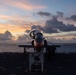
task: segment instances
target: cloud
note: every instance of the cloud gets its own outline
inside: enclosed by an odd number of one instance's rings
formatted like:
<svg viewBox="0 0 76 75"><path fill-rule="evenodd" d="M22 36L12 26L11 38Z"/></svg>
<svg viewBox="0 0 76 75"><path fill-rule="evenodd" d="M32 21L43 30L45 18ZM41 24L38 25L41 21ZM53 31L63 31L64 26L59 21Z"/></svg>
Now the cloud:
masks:
<svg viewBox="0 0 76 75"><path fill-rule="evenodd" d="M57 11L57 16L59 17L63 17L63 12Z"/></svg>
<svg viewBox="0 0 76 75"><path fill-rule="evenodd" d="M76 31L76 27L72 24L65 24L61 21L59 21L58 22L57 17L53 17L51 20L47 20L45 24L45 26L41 27L41 25L34 25L30 28L33 29L39 29L46 33L59 33L60 31L65 32L72 31Z"/></svg>
<svg viewBox="0 0 76 75"><path fill-rule="evenodd" d="M12 18L9 16L0 14L0 20L7 20Z"/></svg>
<svg viewBox="0 0 76 75"><path fill-rule="evenodd" d="M57 37L54 38L52 36L51 38L47 37L47 41L54 43L76 43L76 38L69 38L71 39L68 38L69 36L68 37L64 38L66 37L60 38L62 37L58 38L60 37L55 38Z"/></svg>
<svg viewBox="0 0 76 75"><path fill-rule="evenodd" d="M20 36L18 36L18 37L16 41L16 42L27 43L32 40L30 38L28 35L24 34Z"/></svg>
<svg viewBox="0 0 76 75"><path fill-rule="evenodd" d="M0 42L2 43L6 42L6 43L10 42L8 43L19 43L17 42L22 43L28 43L26 42L30 41L30 37L29 36L25 34L21 35L18 35L17 39L15 36L13 36L11 32L7 30L7 31L4 32L6 33L0 33Z"/></svg>
<svg viewBox="0 0 76 75"><path fill-rule="evenodd" d="M30 26L32 22L33 23L35 23L30 21L32 21L32 17L31 16L27 16L23 15L25 16L21 15L9 15L11 16L8 15L0 14L0 23L1 21L0 25L1 23L5 24L16 25L20 26L20 25L24 27L25 25L28 26L26 25Z"/></svg>
<svg viewBox="0 0 76 75"><path fill-rule="evenodd" d="M26 30L25 33L29 33L30 31L31 30Z"/></svg>
<svg viewBox="0 0 76 75"><path fill-rule="evenodd" d="M51 13L45 12L40 11L40 12L37 13L38 15L43 16L51 16Z"/></svg>
<svg viewBox="0 0 76 75"><path fill-rule="evenodd" d="M12 32L7 31L6 30L4 34L0 34L0 41L9 41L13 39L15 37L10 33Z"/></svg>
<svg viewBox="0 0 76 75"><path fill-rule="evenodd" d="M15 33L19 33L23 32L28 29L30 29L30 27L25 25L20 25L8 24L0 24L0 33L4 33L7 29L8 30L14 35Z"/></svg>
<svg viewBox="0 0 76 75"><path fill-rule="evenodd" d="M33 29L37 29L44 30L42 29L44 28L39 25L34 25L31 27L31 31Z"/></svg>
<svg viewBox="0 0 76 75"><path fill-rule="evenodd" d="M27 10L40 9L45 9L46 7L47 6L38 5L34 5L32 4L28 1L15 0L4 0L0 2L2 4L4 4L0 6L4 7L8 7L9 6L18 8L23 10Z"/></svg>
<svg viewBox="0 0 76 75"><path fill-rule="evenodd" d="M70 18L66 18L67 20L71 20L76 21L76 15L72 15Z"/></svg>
<svg viewBox="0 0 76 75"><path fill-rule="evenodd" d="M23 10L28 10L39 9L43 9L47 7L43 6L36 6L29 4L18 2L14 2L16 3L12 6L14 6L18 8L25 9Z"/></svg>
<svg viewBox="0 0 76 75"><path fill-rule="evenodd" d="M63 17L63 14L65 13L58 11L57 10L56 15L53 15L52 13L40 11L41 12L36 13L41 16L53 17L59 18Z"/></svg>
<svg viewBox="0 0 76 75"><path fill-rule="evenodd" d="M16 20L20 21L31 20L31 16L27 16L23 15L25 16L16 14L14 15L8 15L0 14L0 20L6 20L10 21L11 20Z"/></svg>
<svg viewBox="0 0 76 75"><path fill-rule="evenodd" d="M45 21L49 20L54 19L54 18L58 20L59 21L63 22L65 24L71 24L76 25L76 22L74 21L72 21L72 19L69 20L65 18L64 13L60 11L56 11L56 14L55 14L48 12L39 11L39 12L36 13L36 14L41 16L43 20L44 18ZM46 15L46 13L47 13L47 14ZM44 21L44 23L45 23L45 22ZM55 30L56 30L56 29L55 28Z"/></svg>
<svg viewBox="0 0 76 75"><path fill-rule="evenodd" d="M51 20L46 21L45 26L45 28L48 32L48 29L51 34L51 29L56 29L58 33L60 31L65 31L63 32L68 31L75 31L76 29L76 27L74 25L70 24L65 24L62 22L57 20L57 18L53 17L55 18L51 18L53 19Z"/></svg>

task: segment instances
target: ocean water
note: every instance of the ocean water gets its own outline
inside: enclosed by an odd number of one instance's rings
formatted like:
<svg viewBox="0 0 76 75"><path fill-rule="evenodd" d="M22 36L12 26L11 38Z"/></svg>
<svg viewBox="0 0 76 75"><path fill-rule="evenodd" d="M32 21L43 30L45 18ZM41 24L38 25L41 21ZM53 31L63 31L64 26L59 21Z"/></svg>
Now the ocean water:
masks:
<svg viewBox="0 0 76 75"><path fill-rule="evenodd" d="M24 48L20 47L17 46L20 45L16 43L16 44L4 43L0 43L0 52L24 52ZM33 48L28 48L27 50L28 52L33 51ZM20 44L21 46L21 43Z"/></svg>
<svg viewBox="0 0 76 75"><path fill-rule="evenodd" d="M9 44L5 43L0 43L0 52L23 52L23 48L19 47L18 48L18 44L11 44L7 43ZM61 45L60 43L61 47L57 48L56 52L63 53L76 53L76 44L71 44ZM28 47L27 51L32 51L33 49L34 48L30 49L32 48L29 49Z"/></svg>
<svg viewBox="0 0 76 75"><path fill-rule="evenodd" d="M64 44L60 46L62 47L57 48L57 50L55 51L62 53L76 53L76 44L75 43L73 44L69 43L71 44Z"/></svg>
<svg viewBox="0 0 76 75"><path fill-rule="evenodd" d="M22 52L24 50L21 48L19 48L17 44L10 44L4 43L0 43L0 52Z"/></svg>

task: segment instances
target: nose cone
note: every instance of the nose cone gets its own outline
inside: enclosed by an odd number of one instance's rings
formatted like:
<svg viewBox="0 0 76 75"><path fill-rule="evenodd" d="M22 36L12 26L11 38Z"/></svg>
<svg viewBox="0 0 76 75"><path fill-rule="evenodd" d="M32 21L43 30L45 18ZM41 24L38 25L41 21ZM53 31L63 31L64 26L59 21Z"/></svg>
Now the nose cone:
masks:
<svg viewBox="0 0 76 75"><path fill-rule="evenodd" d="M35 37L35 47L37 48L41 48L43 45L43 37L42 33L37 33Z"/></svg>
<svg viewBox="0 0 76 75"><path fill-rule="evenodd" d="M35 37L36 42L40 43L41 42L43 41L43 37L42 33L38 33Z"/></svg>

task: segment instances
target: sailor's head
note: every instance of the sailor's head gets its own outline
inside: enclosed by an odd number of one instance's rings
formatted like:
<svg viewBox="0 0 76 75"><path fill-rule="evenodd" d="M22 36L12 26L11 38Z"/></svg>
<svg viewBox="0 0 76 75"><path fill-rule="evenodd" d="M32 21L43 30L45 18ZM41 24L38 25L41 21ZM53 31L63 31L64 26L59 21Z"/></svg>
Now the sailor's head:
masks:
<svg viewBox="0 0 76 75"><path fill-rule="evenodd" d="M29 34L30 36L30 38L35 39L37 37L39 37L41 36L39 35L43 36L43 35L40 30L34 29L32 30L31 30ZM35 37L35 36L36 36L36 37Z"/></svg>

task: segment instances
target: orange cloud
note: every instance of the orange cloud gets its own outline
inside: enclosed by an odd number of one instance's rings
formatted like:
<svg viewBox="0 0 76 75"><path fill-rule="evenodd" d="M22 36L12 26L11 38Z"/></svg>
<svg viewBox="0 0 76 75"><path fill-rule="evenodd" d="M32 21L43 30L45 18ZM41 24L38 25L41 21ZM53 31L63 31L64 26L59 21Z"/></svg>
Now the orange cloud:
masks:
<svg viewBox="0 0 76 75"><path fill-rule="evenodd" d="M3 33L7 30L9 30L12 34L24 32L26 30L31 28L29 26L23 27L16 25L12 25L10 24L6 25L0 24L0 33Z"/></svg>
<svg viewBox="0 0 76 75"><path fill-rule="evenodd" d="M35 6L30 4L18 2L13 2L13 6L14 6L18 8L20 8L25 10L29 10L38 9L42 9L47 7L43 6Z"/></svg>
<svg viewBox="0 0 76 75"><path fill-rule="evenodd" d="M33 5L29 3L31 2L27 1L23 2L25 1L20 1L14 0L16 1L12 0L2 0L4 1L0 1L3 2L6 6L10 6L19 8L25 10L29 10L38 9L42 9L46 8L46 6L38 5Z"/></svg>
<svg viewBox="0 0 76 75"><path fill-rule="evenodd" d="M0 14L0 20L25 20L26 18L29 19L30 17L23 16L17 15L11 15L11 16Z"/></svg>
<svg viewBox="0 0 76 75"><path fill-rule="evenodd" d="M39 22L33 21L32 23L32 17L26 16L15 15L9 16L0 14L0 19L1 21L0 22L2 21L4 22L0 23L0 28L0 33L3 33L7 30L9 30L12 34L17 33L21 34L19 33L23 32L22 33L26 30L31 28L31 26L37 24L41 24L42 26L43 22L41 21L37 21ZM30 22L27 22L28 21Z"/></svg>
<svg viewBox="0 0 76 75"><path fill-rule="evenodd" d="M6 20L11 18L12 17L0 14L0 20Z"/></svg>

